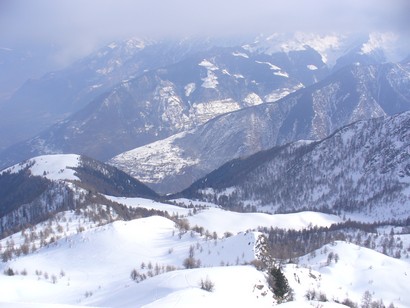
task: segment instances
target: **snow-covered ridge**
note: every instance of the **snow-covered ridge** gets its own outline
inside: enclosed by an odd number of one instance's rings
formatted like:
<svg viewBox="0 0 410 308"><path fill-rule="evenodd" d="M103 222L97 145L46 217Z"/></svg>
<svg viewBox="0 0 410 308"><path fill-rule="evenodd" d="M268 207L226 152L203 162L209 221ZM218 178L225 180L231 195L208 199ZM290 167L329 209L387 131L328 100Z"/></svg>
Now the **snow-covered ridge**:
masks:
<svg viewBox="0 0 410 308"><path fill-rule="evenodd" d="M301 230L313 227L327 227L342 222L342 219L336 216L317 212L304 212L288 214L278 214L274 215L262 213L240 213L228 211L217 207L208 205L193 216L191 209L172 205L164 204L147 199L139 198L128 198L107 196L108 199L132 207L142 207L147 209L151 209L165 211L172 215L186 216L191 226L197 225L213 232L214 231L221 235L228 231L235 234L248 230L255 230L259 227ZM175 199L176 203L195 204L195 202L190 200L184 200Z"/></svg>
<svg viewBox="0 0 410 308"><path fill-rule="evenodd" d="M38 156L28 160L22 163L12 166L0 172L0 174L7 172L16 173L23 169L28 168L33 176L41 176L46 178L50 180L79 180L79 178L75 175L75 171L70 168L75 168L79 167L81 160L81 156L73 154L58 154L54 155L48 155Z"/></svg>

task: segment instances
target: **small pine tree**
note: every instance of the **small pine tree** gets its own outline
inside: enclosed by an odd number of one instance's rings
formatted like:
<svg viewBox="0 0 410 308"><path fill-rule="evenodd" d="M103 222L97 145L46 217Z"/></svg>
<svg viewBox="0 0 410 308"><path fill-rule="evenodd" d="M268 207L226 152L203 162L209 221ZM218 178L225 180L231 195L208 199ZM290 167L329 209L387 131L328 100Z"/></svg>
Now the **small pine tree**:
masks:
<svg viewBox="0 0 410 308"><path fill-rule="evenodd" d="M131 279L138 282L141 275L139 273L136 269L133 269L131 272L130 277L131 275Z"/></svg>
<svg viewBox="0 0 410 308"><path fill-rule="evenodd" d="M5 270L5 275L10 276L14 276L15 274L15 273L11 268L7 268L9 269Z"/></svg>
<svg viewBox="0 0 410 308"><path fill-rule="evenodd" d="M270 269L269 274L268 282L275 296L279 303L284 302L286 301L291 291L287 279L282 272L279 267L274 267Z"/></svg>

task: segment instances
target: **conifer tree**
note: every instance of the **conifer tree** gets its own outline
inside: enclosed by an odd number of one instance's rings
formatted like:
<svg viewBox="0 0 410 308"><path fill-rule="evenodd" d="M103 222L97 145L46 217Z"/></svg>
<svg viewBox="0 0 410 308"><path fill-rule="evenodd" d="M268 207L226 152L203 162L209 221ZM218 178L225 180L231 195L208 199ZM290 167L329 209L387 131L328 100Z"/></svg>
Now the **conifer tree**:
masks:
<svg viewBox="0 0 410 308"><path fill-rule="evenodd" d="M279 303L283 302L287 299L289 295L291 290L288 283L287 279L284 275L279 267L273 267L270 269L269 274L269 285L271 288L275 296Z"/></svg>

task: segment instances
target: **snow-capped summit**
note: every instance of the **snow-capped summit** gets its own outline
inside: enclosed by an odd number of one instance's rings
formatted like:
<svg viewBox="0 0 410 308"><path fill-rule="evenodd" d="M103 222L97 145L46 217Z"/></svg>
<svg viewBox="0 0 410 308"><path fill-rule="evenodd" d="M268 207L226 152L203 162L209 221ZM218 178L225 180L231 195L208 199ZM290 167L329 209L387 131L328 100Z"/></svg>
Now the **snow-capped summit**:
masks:
<svg viewBox="0 0 410 308"><path fill-rule="evenodd" d="M288 53L291 52L304 50L311 48L320 53L323 62L331 66L333 66L336 60L344 51L347 39L348 36L334 33L324 34L297 32L293 34L277 33L269 35L261 35L257 37L253 43L243 46L246 50L262 52L267 54L271 54L279 51Z"/></svg>
<svg viewBox="0 0 410 308"><path fill-rule="evenodd" d="M384 56L377 60L382 62L399 61L403 56L400 46L403 38L393 32L371 32L367 34L339 33L308 33L299 31L291 34L283 33L276 33L269 35L261 35L257 37L253 43L245 45L244 48L250 51L256 51L269 54L280 51L288 52L304 50L308 48L312 48L321 54L323 62L331 68L335 65L338 59L352 52L364 55L370 55L376 52Z"/></svg>

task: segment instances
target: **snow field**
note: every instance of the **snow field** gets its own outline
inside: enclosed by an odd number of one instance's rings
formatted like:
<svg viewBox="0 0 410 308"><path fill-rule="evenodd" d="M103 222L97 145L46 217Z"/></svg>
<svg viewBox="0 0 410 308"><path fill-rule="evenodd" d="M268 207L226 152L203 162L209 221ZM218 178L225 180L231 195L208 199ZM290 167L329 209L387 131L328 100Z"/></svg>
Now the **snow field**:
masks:
<svg viewBox="0 0 410 308"><path fill-rule="evenodd" d="M234 234L248 230L254 230L260 227L268 227L301 230L310 227L318 226L319 227L328 227L332 224L342 222L342 219L335 215L324 214L317 212L304 212L288 214L244 213L233 212L222 209L211 203L197 202L186 199L176 199L175 202L184 204L185 206L206 207L205 209L200 209L197 214L192 215L193 209L190 209L173 205L165 204L142 198L130 198L105 196L113 201L124 204L131 207L142 207L148 209L152 209L166 211L171 215L177 214L182 217L186 215L191 227L196 225L212 232L216 231L220 237L226 232L230 232Z"/></svg>

